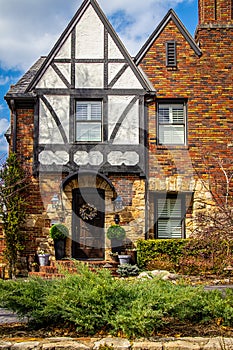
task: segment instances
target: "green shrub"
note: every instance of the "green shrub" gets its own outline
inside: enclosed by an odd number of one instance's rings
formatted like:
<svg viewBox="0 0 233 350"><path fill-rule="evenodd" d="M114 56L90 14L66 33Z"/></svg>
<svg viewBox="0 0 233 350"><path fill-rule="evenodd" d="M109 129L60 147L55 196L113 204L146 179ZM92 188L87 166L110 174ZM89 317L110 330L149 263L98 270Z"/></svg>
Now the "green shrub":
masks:
<svg viewBox="0 0 233 350"><path fill-rule="evenodd" d="M177 264L179 259L182 255L183 247L187 244L188 240L184 239L168 239L166 240L139 240L137 243L137 261L140 268L145 266L151 261L155 259L161 255L165 255L169 258L172 263Z"/></svg>
<svg viewBox="0 0 233 350"><path fill-rule="evenodd" d="M125 264L121 264L123 265L119 265L117 271L121 277L136 276L139 274L139 269L137 265Z"/></svg>
<svg viewBox="0 0 233 350"><path fill-rule="evenodd" d="M68 236L69 232L68 228L65 225L61 224L54 224L50 229L50 234L51 238L55 240L64 239Z"/></svg>
<svg viewBox="0 0 233 350"><path fill-rule="evenodd" d="M150 271L155 270L161 270L176 271L177 269L177 264L174 263L167 254L158 254L154 259L146 263L145 268L145 269Z"/></svg>
<svg viewBox="0 0 233 350"><path fill-rule="evenodd" d="M191 274L195 275L202 274L212 274L223 275L226 273L224 268L233 263L233 257L232 253L233 243L231 240L222 239L221 235L213 234L207 234L198 238L194 238L187 241L187 243L184 247L182 256L179 261L180 272L184 274Z"/></svg>
<svg viewBox="0 0 233 350"><path fill-rule="evenodd" d="M148 280L134 279L130 280L120 279L114 279L109 272L103 269L95 273L91 272L87 267L81 263L77 264L78 274L68 274L64 279L49 281L42 280L38 278L34 279L30 278L26 281L22 280L14 281L0 281L0 306L15 311L18 315L28 317L33 326L58 325L75 326L79 336L85 335L90 336L102 332L116 336L120 334L129 338L154 336L163 327L172 327L173 322L209 323L221 318L223 325L233 326L233 290L227 290L224 298L220 291L205 292L202 287L194 288L190 286L178 285L156 279Z"/></svg>
<svg viewBox="0 0 233 350"><path fill-rule="evenodd" d="M126 235L126 231L125 230L122 226L115 224L114 224L110 226L107 231L107 235L108 239L124 239Z"/></svg>

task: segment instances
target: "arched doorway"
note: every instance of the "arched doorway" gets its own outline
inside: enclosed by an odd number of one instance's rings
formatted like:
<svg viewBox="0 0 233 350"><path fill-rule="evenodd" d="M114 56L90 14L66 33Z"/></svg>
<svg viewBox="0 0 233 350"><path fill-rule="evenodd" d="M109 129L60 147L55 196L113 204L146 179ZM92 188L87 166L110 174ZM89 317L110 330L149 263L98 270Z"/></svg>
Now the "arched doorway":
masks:
<svg viewBox="0 0 233 350"><path fill-rule="evenodd" d="M90 171L79 171L79 172L71 175L64 180L62 186L64 191L71 202L72 210L71 229L72 233L71 248L71 256L76 259L83 260L103 260L105 257L105 220L106 208L114 197L115 193L114 187L109 179L104 175ZM108 204L106 206L106 200Z"/></svg>

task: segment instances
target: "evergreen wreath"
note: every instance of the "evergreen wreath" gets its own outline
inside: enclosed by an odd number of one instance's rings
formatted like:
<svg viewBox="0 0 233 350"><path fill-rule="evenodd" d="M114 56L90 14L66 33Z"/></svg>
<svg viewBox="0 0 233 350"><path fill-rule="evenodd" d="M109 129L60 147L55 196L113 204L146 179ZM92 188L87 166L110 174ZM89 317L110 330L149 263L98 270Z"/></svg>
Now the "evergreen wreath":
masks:
<svg viewBox="0 0 233 350"><path fill-rule="evenodd" d="M80 208L79 211L80 217L84 220L93 220L97 215L97 208L93 206L88 203L85 203L87 204L83 204Z"/></svg>

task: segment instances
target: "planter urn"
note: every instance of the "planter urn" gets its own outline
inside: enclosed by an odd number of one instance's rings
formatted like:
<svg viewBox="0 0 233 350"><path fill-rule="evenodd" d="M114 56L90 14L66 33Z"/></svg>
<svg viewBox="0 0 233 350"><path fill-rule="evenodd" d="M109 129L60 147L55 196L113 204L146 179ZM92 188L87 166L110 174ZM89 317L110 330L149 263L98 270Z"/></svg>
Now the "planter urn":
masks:
<svg viewBox="0 0 233 350"><path fill-rule="evenodd" d="M55 256L56 260L60 260L64 258L65 256L65 239L56 239L54 240L54 244Z"/></svg>
<svg viewBox="0 0 233 350"><path fill-rule="evenodd" d="M118 255L119 260L120 264L121 265L125 264L129 264L131 260L131 255Z"/></svg>
<svg viewBox="0 0 233 350"><path fill-rule="evenodd" d="M49 260L50 254L38 254L38 257L40 266L48 266L49 264Z"/></svg>

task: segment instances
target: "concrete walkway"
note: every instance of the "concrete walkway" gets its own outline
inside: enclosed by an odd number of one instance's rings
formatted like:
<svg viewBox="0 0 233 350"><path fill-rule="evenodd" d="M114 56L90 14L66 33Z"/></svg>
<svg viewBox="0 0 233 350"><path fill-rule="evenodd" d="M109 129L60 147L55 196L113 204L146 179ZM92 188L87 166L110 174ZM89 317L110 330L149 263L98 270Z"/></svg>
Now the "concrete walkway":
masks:
<svg viewBox="0 0 233 350"><path fill-rule="evenodd" d="M27 322L27 319L25 317L23 320L19 318L16 314L6 309L2 308L0 308L0 325L3 324L17 323L20 322L20 323L25 322L23 323Z"/></svg>

